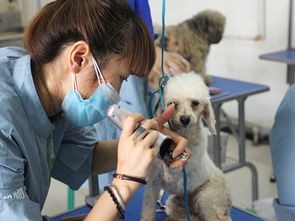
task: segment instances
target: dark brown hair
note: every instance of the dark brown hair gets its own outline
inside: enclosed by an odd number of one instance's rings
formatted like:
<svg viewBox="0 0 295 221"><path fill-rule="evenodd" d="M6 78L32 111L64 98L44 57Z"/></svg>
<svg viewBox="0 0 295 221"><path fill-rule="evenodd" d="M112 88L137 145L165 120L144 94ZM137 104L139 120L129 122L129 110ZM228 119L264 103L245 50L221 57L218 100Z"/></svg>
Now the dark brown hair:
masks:
<svg viewBox="0 0 295 221"><path fill-rule="evenodd" d="M155 61L155 51L153 41L149 31L141 19L134 13L125 0L57 0L48 4L40 10L38 14L34 17L24 33L24 45L31 57L32 61L35 65L41 66L53 60L61 51L65 45L81 40L86 41L90 48L91 52L98 62L102 67L111 55L118 54L129 60L129 66L131 71L138 75L144 76L149 73Z"/></svg>

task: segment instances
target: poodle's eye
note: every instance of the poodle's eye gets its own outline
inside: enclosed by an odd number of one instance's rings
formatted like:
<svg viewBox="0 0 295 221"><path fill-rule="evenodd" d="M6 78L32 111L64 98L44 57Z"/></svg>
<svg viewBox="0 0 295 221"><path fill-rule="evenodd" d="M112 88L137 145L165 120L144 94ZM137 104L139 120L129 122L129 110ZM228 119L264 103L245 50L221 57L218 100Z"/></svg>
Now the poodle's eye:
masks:
<svg viewBox="0 0 295 221"><path fill-rule="evenodd" d="M169 102L168 105L168 106L174 104L175 111L177 108L177 104L176 103L172 101L173 102Z"/></svg>
<svg viewBox="0 0 295 221"><path fill-rule="evenodd" d="M193 106L198 106L199 104L199 102L197 101L192 101L191 104Z"/></svg>

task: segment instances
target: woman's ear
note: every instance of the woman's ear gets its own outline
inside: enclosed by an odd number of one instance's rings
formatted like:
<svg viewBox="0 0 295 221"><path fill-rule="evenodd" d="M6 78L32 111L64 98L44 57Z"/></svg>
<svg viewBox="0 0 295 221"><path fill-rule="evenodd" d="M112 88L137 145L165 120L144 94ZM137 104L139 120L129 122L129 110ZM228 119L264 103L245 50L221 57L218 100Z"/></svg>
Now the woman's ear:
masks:
<svg viewBox="0 0 295 221"><path fill-rule="evenodd" d="M90 52L88 44L84 41L78 41L71 45L69 50L69 68L72 73L76 74L80 73L83 68L89 63L90 63L91 57L91 52Z"/></svg>

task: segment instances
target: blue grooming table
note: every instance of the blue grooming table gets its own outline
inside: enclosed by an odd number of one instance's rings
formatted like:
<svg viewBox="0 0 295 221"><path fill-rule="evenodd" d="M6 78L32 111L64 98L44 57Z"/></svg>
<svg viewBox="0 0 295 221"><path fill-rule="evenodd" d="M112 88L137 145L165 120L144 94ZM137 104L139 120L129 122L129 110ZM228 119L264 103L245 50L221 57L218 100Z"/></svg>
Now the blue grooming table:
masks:
<svg viewBox="0 0 295 221"><path fill-rule="evenodd" d="M273 61L286 63L287 65L287 83L291 84L290 85L290 86L295 83L295 49L291 48L289 49L271 53L260 55L259 58L261 59Z"/></svg>
<svg viewBox="0 0 295 221"><path fill-rule="evenodd" d="M252 200L254 201L258 199L258 179L257 170L255 166L250 162L246 162L245 143L245 102L248 97L260 93L264 92L269 90L269 86L242 81L225 78L220 77L212 76L212 84L209 86L220 88L222 92L218 95L211 97L211 101L215 114L217 135L214 138L214 163L225 172L229 172L243 167L247 167L250 169L252 176ZM237 140L239 147L238 161L227 165L222 165L221 160L221 140L220 136L221 130L221 126L220 115L223 114L226 118L230 126L232 125L230 121L225 112L221 108L223 104L229 101L233 101L233 100L237 101L238 105L238 130L232 127L232 131Z"/></svg>
<svg viewBox="0 0 295 221"><path fill-rule="evenodd" d="M286 50L275 52L264 54L259 56L260 59L269 60L274 61L281 62L292 65L295 65L295 49L289 49L291 50Z"/></svg>
<svg viewBox="0 0 295 221"><path fill-rule="evenodd" d="M126 216L125 220L128 221L139 221L142 208L142 200L144 188L143 187L138 190L138 191L132 199L128 205L126 211ZM264 220L254 215L235 207L234 206L231 210L231 215L232 221L262 221ZM58 216L54 217L54 221L61 221L63 217L64 218L66 217L80 215L84 214L88 214L92 207L88 206L84 206L65 213ZM164 213L157 213L156 216L156 221L163 221L168 216ZM165 204L166 198L167 200L169 194L165 193L162 200L163 204ZM99 220L99 216L98 219L96 220Z"/></svg>
<svg viewBox="0 0 295 221"><path fill-rule="evenodd" d="M210 86L220 88L222 92L218 95L218 94L211 97L211 102L213 105L221 103L246 97L267 91L271 88L267 87L269 86L249 82L237 80L226 78L214 76L210 76L212 77L212 82Z"/></svg>

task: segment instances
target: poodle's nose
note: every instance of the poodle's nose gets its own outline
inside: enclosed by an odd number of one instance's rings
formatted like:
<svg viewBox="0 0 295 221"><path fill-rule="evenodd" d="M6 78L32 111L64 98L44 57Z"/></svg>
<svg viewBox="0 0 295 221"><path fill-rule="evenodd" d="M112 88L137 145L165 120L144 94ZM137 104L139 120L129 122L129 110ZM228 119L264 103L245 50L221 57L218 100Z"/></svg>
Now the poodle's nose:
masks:
<svg viewBox="0 0 295 221"><path fill-rule="evenodd" d="M185 115L182 115L180 118L180 123L181 121L182 125L187 126L188 125L190 121L190 117Z"/></svg>

